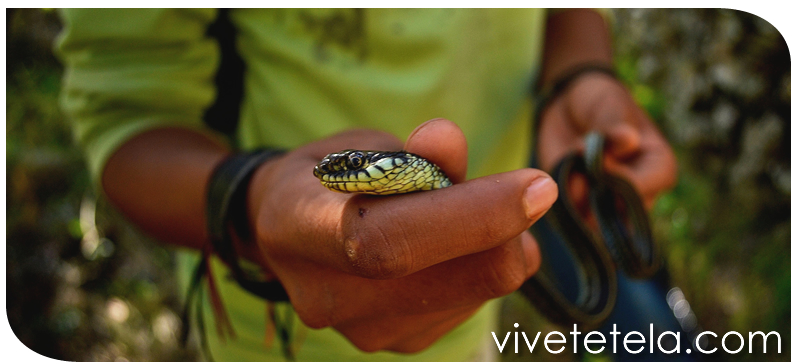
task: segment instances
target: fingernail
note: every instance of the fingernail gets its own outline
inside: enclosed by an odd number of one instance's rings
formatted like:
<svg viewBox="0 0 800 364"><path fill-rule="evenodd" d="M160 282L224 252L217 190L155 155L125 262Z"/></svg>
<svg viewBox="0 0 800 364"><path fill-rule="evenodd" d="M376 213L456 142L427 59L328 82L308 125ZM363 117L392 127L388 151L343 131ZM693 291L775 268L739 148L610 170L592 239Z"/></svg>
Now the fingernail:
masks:
<svg viewBox="0 0 800 364"><path fill-rule="evenodd" d="M549 208L555 202L558 193L556 183L548 176L541 176L533 181L526 189L523 196L523 204L528 218L533 219L537 218Z"/></svg>

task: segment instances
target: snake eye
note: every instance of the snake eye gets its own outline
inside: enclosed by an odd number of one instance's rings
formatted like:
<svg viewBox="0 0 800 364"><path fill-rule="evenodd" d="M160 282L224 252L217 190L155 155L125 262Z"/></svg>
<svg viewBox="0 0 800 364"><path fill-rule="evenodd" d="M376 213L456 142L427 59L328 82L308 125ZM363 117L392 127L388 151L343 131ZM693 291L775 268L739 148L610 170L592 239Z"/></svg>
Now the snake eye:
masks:
<svg viewBox="0 0 800 364"><path fill-rule="evenodd" d="M364 161L364 154L361 152L354 152L348 156L348 167L352 169L356 169L360 168Z"/></svg>

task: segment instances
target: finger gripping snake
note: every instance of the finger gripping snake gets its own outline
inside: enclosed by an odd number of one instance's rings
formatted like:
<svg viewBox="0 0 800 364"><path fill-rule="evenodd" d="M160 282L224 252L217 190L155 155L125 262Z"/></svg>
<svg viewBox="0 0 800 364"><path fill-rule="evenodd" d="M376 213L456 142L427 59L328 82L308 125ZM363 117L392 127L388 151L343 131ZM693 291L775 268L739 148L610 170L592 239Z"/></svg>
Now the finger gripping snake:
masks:
<svg viewBox="0 0 800 364"><path fill-rule="evenodd" d="M418 191L425 191L450 187L452 183L440 167L420 156L406 151L369 151L348 149L340 152L328 154L314 167L314 174L326 188L337 192L379 195L399 194Z"/></svg>

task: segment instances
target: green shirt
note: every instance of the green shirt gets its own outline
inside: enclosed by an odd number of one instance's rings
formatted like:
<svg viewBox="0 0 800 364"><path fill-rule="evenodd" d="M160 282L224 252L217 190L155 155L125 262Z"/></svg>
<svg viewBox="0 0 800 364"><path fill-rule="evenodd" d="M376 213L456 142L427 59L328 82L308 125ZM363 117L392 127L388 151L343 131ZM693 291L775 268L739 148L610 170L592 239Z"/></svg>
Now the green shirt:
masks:
<svg viewBox="0 0 800 364"><path fill-rule="evenodd" d="M469 178L525 167L528 152L532 107L529 91L539 66L546 11L539 9L234 9L229 14L237 29L237 48L246 63L245 92L236 140L245 149L261 146L293 148L354 127L386 130L404 140L418 124L438 116L452 120L464 130L469 146ZM126 140L145 130L161 126L183 126L212 134L204 125L201 117L216 95L213 80L219 61L219 47L205 35L207 27L215 18L216 10L106 9L63 10L64 28L56 48L66 67L61 103L73 122L76 138L86 151L91 173L97 180L108 157ZM359 351L333 329L311 330L295 319L294 344L298 360L437 360L458 361L472 359L490 338L497 312L497 302L489 302L475 315L420 354L406 355L383 352L368 354ZM223 264L215 264L214 272L238 338L222 344L215 333L207 303L207 328L214 360L282 360L277 343L265 346L265 304L228 281ZM179 270L185 277L197 258L191 253L181 253Z"/></svg>

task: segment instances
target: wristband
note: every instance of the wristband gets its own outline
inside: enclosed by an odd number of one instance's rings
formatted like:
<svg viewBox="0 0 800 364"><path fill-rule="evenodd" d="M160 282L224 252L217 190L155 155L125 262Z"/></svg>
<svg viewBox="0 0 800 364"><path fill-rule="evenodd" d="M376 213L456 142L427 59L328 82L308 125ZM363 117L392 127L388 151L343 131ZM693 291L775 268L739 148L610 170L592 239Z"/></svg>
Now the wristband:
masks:
<svg viewBox="0 0 800 364"><path fill-rule="evenodd" d="M188 291L182 316L183 326L180 340L186 345L189 333L189 316L192 303L199 293L203 277L207 276L208 288L218 335L222 338L227 336L236 337L233 328L223 306L222 301L211 272L210 258L215 252L229 268L233 278L245 290L268 301L277 302L286 302L290 300L280 281L267 281L260 278L257 271L244 269L240 264L238 255L234 247L234 239L245 244L253 244L246 211L248 187L254 173L262 164L273 158L284 154L283 150L257 150L257 151L230 156L220 163L213 172L208 184L206 215L209 240L203 247L202 257L195 270ZM209 359L211 357L205 333L202 309L202 300L198 299L196 308L200 333L201 346Z"/></svg>
<svg viewBox="0 0 800 364"><path fill-rule="evenodd" d="M247 244L252 244L246 209L246 200L249 183L256 169L267 161L285 152L276 150L259 150L254 152L233 155L225 160L215 169L209 182L207 205L207 224L212 251L218 255L222 261L228 265L234 278L242 288L260 297L270 301L288 301L288 296L279 281L265 281L258 278L258 272L243 269L239 262L239 258L233 245L234 241L232 234L236 235L237 240Z"/></svg>

